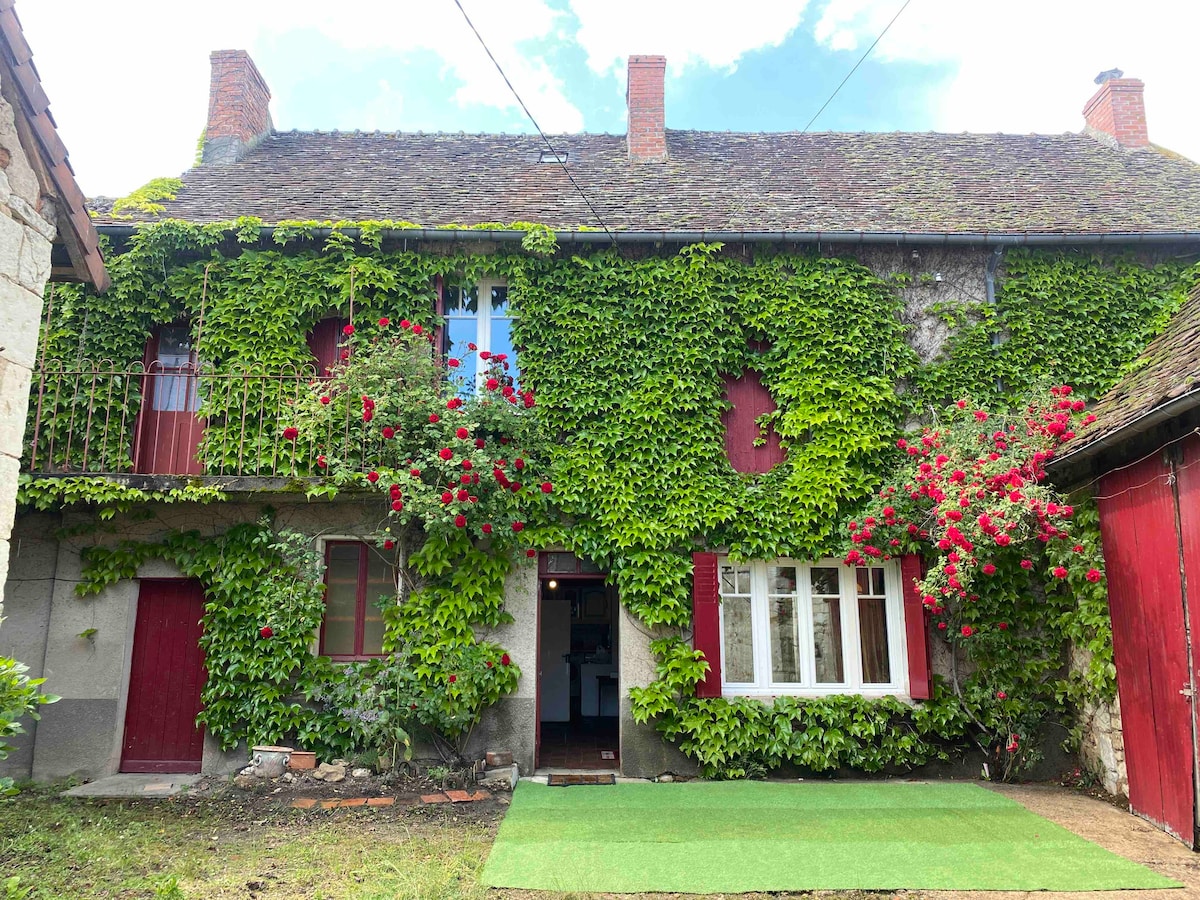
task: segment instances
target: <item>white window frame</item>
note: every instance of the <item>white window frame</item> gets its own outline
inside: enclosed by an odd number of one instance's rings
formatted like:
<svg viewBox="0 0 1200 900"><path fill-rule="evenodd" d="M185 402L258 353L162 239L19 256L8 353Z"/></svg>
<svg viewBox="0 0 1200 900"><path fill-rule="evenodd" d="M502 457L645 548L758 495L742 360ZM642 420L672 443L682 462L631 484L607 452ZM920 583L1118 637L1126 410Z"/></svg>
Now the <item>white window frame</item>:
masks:
<svg viewBox="0 0 1200 900"><path fill-rule="evenodd" d="M841 560L829 559L807 562L788 559L756 560L749 563L737 563L721 555L718 559L718 590L722 587L720 573L723 566L750 567L751 626L754 678L752 682L731 682L727 680L727 666L722 665L722 694L728 696L823 696L850 694L872 697L894 696L909 699L909 676L901 572L896 560L861 567L845 565ZM768 584L769 566L793 566L797 569L796 616L803 679L800 683L772 682ZM812 568L836 568L839 573L839 592L843 649L843 682L838 684L816 684L813 644L813 608L811 573ZM864 684L862 679L861 640L855 573L856 568L883 568L889 660L892 680L889 684ZM722 657L725 653L725 595L722 590L719 616Z"/></svg>
<svg viewBox="0 0 1200 900"><path fill-rule="evenodd" d="M476 324L476 338L477 354L474 391L478 392L483 388L489 366L487 362L477 357L480 352L492 352L492 326L493 318L507 319L511 324L515 318L512 314L511 299L508 308L508 315L494 317L490 297L491 291L495 288L508 288L507 281L499 278L483 278L471 285L460 286L463 290L476 289L478 299L476 314L454 314L445 309L444 315L447 325L453 320L474 320ZM518 369L516 351L513 347L508 360L511 366L509 374L513 374L515 382Z"/></svg>

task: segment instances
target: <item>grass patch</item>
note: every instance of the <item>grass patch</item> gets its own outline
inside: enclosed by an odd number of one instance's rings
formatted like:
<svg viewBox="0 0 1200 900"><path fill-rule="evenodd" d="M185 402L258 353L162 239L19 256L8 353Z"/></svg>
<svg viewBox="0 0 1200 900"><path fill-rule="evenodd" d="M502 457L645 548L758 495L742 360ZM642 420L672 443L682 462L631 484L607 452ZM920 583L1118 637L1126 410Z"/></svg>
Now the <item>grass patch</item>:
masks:
<svg viewBox="0 0 1200 900"><path fill-rule="evenodd" d="M266 819L246 820L220 801L110 802L70 801L33 793L0 804L0 897L4 897L5 878L17 876L17 890L29 890L29 900L90 900L94 898L161 898L180 900L262 897L274 900L380 900L398 898L429 900L478 900L488 893L476 879L493 837L488 823L455 820L453 813L441 810L385 817L367 811L333 814L284 811Z"/></svg>
<svg viewBox="0 0 1200 900"><path fill-rule="evenodd" d="M970 784L847 783L806 785L751 782L622 785L611 787L552 788L524 782L519 786L482 875L485 884L545 890L724 892L867 889L1032 890L1072 891L1180 886L1081 838L1000 795Z"/></svg>

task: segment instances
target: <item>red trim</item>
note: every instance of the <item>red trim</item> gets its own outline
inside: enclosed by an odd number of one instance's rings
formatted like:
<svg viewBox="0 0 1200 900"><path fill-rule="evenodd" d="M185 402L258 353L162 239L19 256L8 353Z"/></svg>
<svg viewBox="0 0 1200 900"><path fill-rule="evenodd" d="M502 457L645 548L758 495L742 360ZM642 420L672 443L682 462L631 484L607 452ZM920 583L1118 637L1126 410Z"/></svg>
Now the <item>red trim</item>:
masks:
<svg viewBox="0 0 1200 900"><path fill-rule="evenodd" d="M719 611L719 586L716 553L696 552L693 556L693 648L702 651L710 667L704 679L696 685L696 697L721 697L721 645Z"/></svg>
<svg viewBox="0 0 1200 900"><path fill-rule="evenodd" d="M907 641L910 697L915 700L931 699L932 695L932 677L927 632L926 613L921 594L915 584L922 578L921 557L915 554L900 556L904 619Z"/></svg>
<svg viewBox="0 0 1200 900"><path fill-rule="evenodd" d="M576 558L576 571L572 573L552 572L548 571L548 561L550 553L567 553L571 551L541 551L538 555L538 570L539 576L542 580L553 579L565 581L578 580L607 580L609 576L609 571L587 572L582 572L582 560L577 554L573 554Z"/></svg>
<svg viewBox="0 0 1200 900"><path fill-rule="evenodd" d="M330 654L325 651L325 638L326 624L324 614L322 618L319 642L319 654L335 661L361 661L381 658L387 654L367 654L363 652L363 645L366 617L368 569L368 554L371 550L366 543L358 541L326 541L325 549L326 579L328 575L331 549L335 546L356 546L359 551L358 570L355 601L354 650L353 654Z"/></svg>

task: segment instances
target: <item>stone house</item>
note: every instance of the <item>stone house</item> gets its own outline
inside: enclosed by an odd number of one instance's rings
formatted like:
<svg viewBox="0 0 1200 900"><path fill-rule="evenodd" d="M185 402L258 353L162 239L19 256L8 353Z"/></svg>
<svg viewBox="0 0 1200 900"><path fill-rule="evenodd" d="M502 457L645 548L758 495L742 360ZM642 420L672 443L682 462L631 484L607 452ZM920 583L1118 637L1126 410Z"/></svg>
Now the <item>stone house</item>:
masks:
<svg viewBox="0 0 1200 900"><path fill-rule="evenodd" d="M923 364L939 359L951 332L943 308L967 297L994 305L1009 250L1044 247L1067 256L1126 250L1149 262L1200 252L1200 168L1149 143L1137 79L1105 80L1087 106L1084 133L1058 135L709 133L665 128L663 57L630 57L628 135L554 135L551 148L531 136L277 131L271 123L267 83L244 51L218 51L212 55L212 84L203 158L160 216L204 225L256 216L263 249L301 222L321 235L323 223L387 221L378 235L386 249L498 254L519 244L529 232L503 223L538 223L555 230L560 253L581 258L607 245L635 259L717 241L749 258L761 246L786 255L850 260L897 284L908 343ZM6 599L10 620L0 632L0 651L42 661L39 671L59 695L10 767L39 779L132 770L218 771L236 763L193 727L204 663L196 654L196 613L204 598L167 562L151 561L83 606L73 594L82 570L81 543L60 535L95 520L92 511L24 515ZM929 695L933 659L920 599L911 595L912 560L848 569L832 559L761 559L740 565L713 541L694 554L694 640L713 666L700 689L707 696L893 696L916 703ZM514 620L495 632L523 673L516 691L489 712L475 743L510 748L521 767L603 765L637 776L688 770L692 763L631 715L628 690L654 680L651 634L624 605L602 568L586 557L552 545L516 567L506 583L506 608ZM248 469L241 455L214 468L198 449L203 439L195 322L154 322L139 370L148 379L146 409L106 431L120 452L84 451L66 466L34 436L29 465L41 480L99 474L122 486L163 487L183 476L224 487L230 499L200 510L185 505L154 507L152 518L122 522L120 537L137 538L202 521L206 534L257 518L268 501L279 523L313 536L327 556L328 613L313 650L340 661L379 654L381 621L368 599L392 578L363 541L378 517L361 498L309 503L281 468ZM468 343L523 363L510 329L522 310L520 293L491 273L468 284L431 284L445 352L457 355ZM728 467L748 475L766 473L786 456L783 442L757 424L776 404L755 369L725 377L730 409L708 431L723 434ZM334 302L303 325L317 372L334 360L346 311ZM97 227L118 244L134 239L138 224L102 214ZM93 409L95 392L82 391L78 406ZM157 686L163 672L173 673L168 690Z"/></svg>
<svg viewBox="0 0 1200 900"><path fill-rule="evenodd" d="M12 0L0 1L0 586L6 579L31 372L34 367L45 285L50 281L84 281L103 291L109 284L94 228L56 128Z"/></svg>

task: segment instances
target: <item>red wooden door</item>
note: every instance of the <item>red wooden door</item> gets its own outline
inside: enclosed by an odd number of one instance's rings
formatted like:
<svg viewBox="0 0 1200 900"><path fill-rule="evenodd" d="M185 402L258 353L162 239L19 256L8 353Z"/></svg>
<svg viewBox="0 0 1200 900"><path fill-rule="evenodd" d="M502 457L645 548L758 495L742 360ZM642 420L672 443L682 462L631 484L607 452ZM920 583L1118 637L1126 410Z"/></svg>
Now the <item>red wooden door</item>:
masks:
<svg viewBox="0 0 1200 900"><path fill-rule="evenodd" d="M735 471L749 473L766 473L785 458L779 436L771 426L764 435L757 421L760 416L775 411L777 407L769 392L762 383L761 376L757 371L747 368L739 378L725 378L725 399L731 404L731 408L722 413L721 419L725 430L726 455Z"/></svg>
<svg viewBox="0 0 1200 900"><path fill-rule="evenodd" d="M1183 443L1181 461L1176 470L1184 573L1186 589L1186 610L1189 620L1191 659L1190 701L1193 720L1193 756L1195 763L1196 796L1200 797L1200 594L1200 437L1193 435ZM1200 817L1196 822L1200 828Z"/></svg>
<svg viewBox="0 0 1200 900"><path fill-rule="evenodd" d="M1159 454L1102 478L1099 489L1102 539L1106 566L1131 809L1191 845L1195 834L1195 769L1191 703L1183 690L1190 682L1175 497L1170 468Z"/></svg>
<svg viewBox="0 0 1200 900"><path fill-rule="evenodd" d="M139 419L135 466L137 473L193 475L203 474L203 466L196 455L205 425L197 414L199 408L198 365L190 345L190 329L186 326L169 326L161 329L150 341L147 350L142 409Z"/></svg>
<svg viewBox="0 0 1200 900"><path fill-rule="evenodd" d="M171 580L143 580L140 585L124 733L121 766L122 772L154 772L189 773L200 772L203 748L203 731L194 721L201 708L200 694L206 675L199 642L204 601L203 586L196 580L175 579Z"/></svg>

